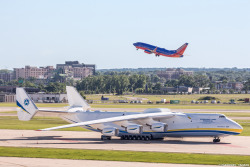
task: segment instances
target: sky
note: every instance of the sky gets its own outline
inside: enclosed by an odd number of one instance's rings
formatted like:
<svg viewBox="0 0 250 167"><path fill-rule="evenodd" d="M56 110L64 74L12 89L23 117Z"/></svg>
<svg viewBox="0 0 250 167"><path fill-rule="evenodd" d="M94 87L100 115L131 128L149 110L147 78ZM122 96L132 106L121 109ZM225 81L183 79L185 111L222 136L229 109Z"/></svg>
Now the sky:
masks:
<svg viewBox="0 0 250 167"><path fill-rule="evenodd" d="M24 67L25 65L38 66L44 66L61 64L67 61L72 61L77 60L81 63L90 64L96 64L97 69L128 68L174 68L178 67L219 68L230 67L245 68L250 68L250 0L154 0L128 0L124 1L110 0L37 0L0 0L0 69L10 69ZM189 44L183 58L154 57L154 55L145 53L141 50L137 50L132 44L136 42L143 42L171 50L175 50L187 41Z"/></svg>

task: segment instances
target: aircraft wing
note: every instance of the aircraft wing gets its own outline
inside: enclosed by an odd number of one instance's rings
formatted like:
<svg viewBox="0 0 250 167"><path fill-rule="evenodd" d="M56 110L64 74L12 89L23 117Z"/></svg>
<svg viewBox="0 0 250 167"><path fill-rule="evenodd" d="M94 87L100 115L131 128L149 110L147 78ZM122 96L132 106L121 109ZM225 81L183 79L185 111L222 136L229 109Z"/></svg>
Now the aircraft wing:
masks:
<svg viewBox="0 0 250 167"><path fill-rule="evenodd" d="M82 122L66 125L55 127L43 129L38 130L41 131L46 131L58 129L74 127L81 126L97 124L99 124L111 122L127 121L134 120L139 120L147 118L170 118L175 116L176 114L177 113L169 112L162 112L160 113L147 113L137 114L121 116L108 118L94 120L90 121Z"/></svg>
<svg viewBox="0 0 250 167"><path fill-rule="evenodd" d="M42 110L40 109L37 111L44 112L57 113L70 113L68 111L64 111L54 110Z"/></svg>

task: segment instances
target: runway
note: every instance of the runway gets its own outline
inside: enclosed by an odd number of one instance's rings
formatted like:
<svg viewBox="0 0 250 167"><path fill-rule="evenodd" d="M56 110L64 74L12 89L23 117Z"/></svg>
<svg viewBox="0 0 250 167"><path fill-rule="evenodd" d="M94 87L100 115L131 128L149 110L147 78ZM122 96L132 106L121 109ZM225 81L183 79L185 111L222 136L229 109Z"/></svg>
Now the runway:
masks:
<svg viewBox="0 0 250 167"><path fill-rule="evenodd" d="M161 152L193 153L218 154L250 155L250 137L246 136L229 136L221 139L221 143L213 143L211 138L165 138L162 142L161 140L145 141L121 140L115 136L112 140L108 140L104 141L100 140L100 133L94 132L61 131L44 131L22 130L1 130L0 146L23 147L33 147L56 148L88 149L109 150L121 150L138 151Z"/></svg>

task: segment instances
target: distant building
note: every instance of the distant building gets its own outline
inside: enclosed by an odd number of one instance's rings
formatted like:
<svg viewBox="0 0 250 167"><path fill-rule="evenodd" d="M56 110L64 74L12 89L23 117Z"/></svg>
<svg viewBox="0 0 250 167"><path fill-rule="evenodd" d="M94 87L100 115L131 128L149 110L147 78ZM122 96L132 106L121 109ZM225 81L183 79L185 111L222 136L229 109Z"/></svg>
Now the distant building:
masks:
<svg viewBox="0 0 250 167"><path fill-rule="evenodd" d="M52 93L48 94L44 93L32 93L34 94L29 94L30 98L36 103L66 103L68 102L67 95L65 94ZM0 102L16 102L16 95L13 93L0 93Z"/></svg>
<svg viewBox="0 0 250 167"><path fill-rule="evenodd" d="M57 63L56 68L59 72L59 73L64 74L68 77L72 77L76 79L81 79L95 74L95 65L93 64L86 64L82 63L81 65L78 61L66 61L65 64L58 64Z"/></svg>
<svg viewBox="0 0 250 167"><path fill-rule="evenodd" d="M242 82L232 82L224 83L221 81L216 81L214 82L215 84L216 89L220 90L221 89L232 89L236 91L241 91L243 89L244 85Z"/></svg>
<svg viewBox="0 0 250 167"><path fill-rule="evenodd" d="M52 93L35 93L33 94L29 94L30 98L36 103L67 103L68 101L67 96L66 94Z"/></svg>
<svg viewBox="0 0 250 167"><path fill-rule="evenodd" d="M193 75L193 72L191 71L186 71L182 69L178 68L179 69L173 69L169 68L167 69L165 70L167 71L161 71L157 72L157 75L160 77L162 77L166 79L167 80L173 80L181 78L179 77L183 75L187 75L189 76Z"/></svg>
<svg viewBox="0 0 250 167"><path fill-rule="evenodd" d="M16 88L19 86L0 86L0 93L8 93L6 94L16 93ZM26 92L31 93L36 93L40 91L39 88L27 87L25 88Z"/></svg>
<svg viewBox="0 0 250 167"><path fill-rule="evenodd" d="M16 102L16 95L14 94L7 93L9 94L4 93L0 93L0 102Z"/></svg>
<svg viewBox="0 0 250 167"><path fill-rule="evenodd" d="M54 70L55 70L53 66L41 67L38 68L38 67L25 66L25 68L14 68L14 75L15 79L22 78L27 79L31 78L42 79L47 79L53 75Z"/></svg>
<svg viewBox="0 0 250 167"><path fill-rule="evenodd" d="M180 86L176 87L166 87L162 88L162 90L168 93L180 93L191 94L193 89L192 87Z"/></svg>
<svg viewBox="0 0 250 167"><path fill-rule="evenodd" d="M7 72L5 73L0 73L0 79L1 79L5 82L9 82L14 79L14 75L13 72Z"/></svg>

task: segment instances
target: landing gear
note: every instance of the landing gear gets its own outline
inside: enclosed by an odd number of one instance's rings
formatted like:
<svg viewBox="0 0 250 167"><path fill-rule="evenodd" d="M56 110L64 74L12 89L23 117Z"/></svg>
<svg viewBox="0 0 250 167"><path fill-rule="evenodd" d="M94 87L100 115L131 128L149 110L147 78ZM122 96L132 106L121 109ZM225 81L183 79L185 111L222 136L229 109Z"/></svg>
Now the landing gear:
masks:
<svg viewBox="0 0 250 167"><path fill-rule="evenodd" d="M111 136L106 136L102 135L101 138L101 140L111 140Z"/></svg>
<svg viewBox="0 0 250 167"><path fill-rule="evenodd" d="M213 143L220 142L220 138L218 137L214 137L213 142L215 142Z"/></svg>
<svg viewBox="0 0 250 167"><path fill-rule="evenodd" d="M142 134L138 135L131 135L125 134L121 136L121 140L144 140L149 141L147 140L151 140L154 138L150 135L146 134L147 135Z"/></svg>

